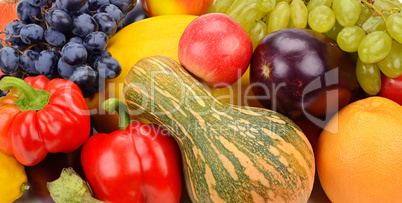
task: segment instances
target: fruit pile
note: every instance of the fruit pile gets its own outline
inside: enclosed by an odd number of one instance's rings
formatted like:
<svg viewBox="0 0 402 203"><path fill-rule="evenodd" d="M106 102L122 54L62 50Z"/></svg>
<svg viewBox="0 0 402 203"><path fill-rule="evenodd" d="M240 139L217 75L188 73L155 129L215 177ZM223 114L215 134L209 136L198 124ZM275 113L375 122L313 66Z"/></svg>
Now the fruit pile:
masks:
<svg viewBox="0 0 402 203"><path fill-rule="evenodd" d="M306 202L401 202L402 112L401 13L402 3L396 0L113 0L0 0L0 6L8 2L12 11L0 13L0 148L0 186L0 202L30 201L34 198L46 202Z"/></svg>
<svg viewBox="0 0 402 203"><path fill-rule="evenodd" d="M312 0L308 1L298 0L256 0L252 1L244 0L221 0L212 5L207 12L218 12L227 14L239 23L248 33L252 41L255 48L265 35L284 28L308 28L321 33L335 40L341 49L352 54L357 58L356 71L359 84L368 95L375 95L379 93L381 89L381 73L390 78L395 78L402 75L402 69L400 56L402 53L402 34L401 30L402 20L402 14L400 13L402 5L398 0L378 0L374 1L360 0Z"/></svg>
<svg viewBox="0 0 402 203"><path fill-rule="evenodd" d="M86 93L95 93L101 90L100 81L117 77L121 71L121 67L118 61L112 57L110 53L105 50L109 40L123 25L123 19L128 12L132 10L137 1L132 0L120 1L114 0L110 1L94 1L78 0L74 1L62 0L42 0L38 1L28 0L21 0L16 7L16 13L19 19L8 23L2 32L5 38L1 40L4 48L0 50L0 66L2 72L9 75L24 74L29 76L44 75L49 78L63 78L73 81Z"/></svg>

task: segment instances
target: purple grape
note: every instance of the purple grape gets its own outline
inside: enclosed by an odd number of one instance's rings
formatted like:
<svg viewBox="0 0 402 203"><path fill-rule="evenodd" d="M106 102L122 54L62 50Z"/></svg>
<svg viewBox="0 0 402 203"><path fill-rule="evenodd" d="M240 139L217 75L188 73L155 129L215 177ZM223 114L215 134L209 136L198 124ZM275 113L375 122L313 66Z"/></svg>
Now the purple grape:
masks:
<svg viewBox="0 0 402 203"><path fill-rule="evenodd" d="M112 4L107 4L109 5L104 5L100 7L97 11L99 13L107 13L115 20L117 25L120 25L122 23L124 15L118 7Z"/></svg>
<svg viewBox="0 0 402 203"><path fill-rule="evenodd" d="M75 70L76 68L77 70L77 66L73 65L71 65L67 63L61 58L59 58L57 66L57 70L59 75L64 79L69 79L72 75Z"/></svg>
<svg viewBox="0 0 402 203"><path fill-rule="evenodd" d="M102 56L107 57L111 57L111 55L109 51L105 50L99 53L91 53L88 55L86 63L89 65L93 66L98 58Z"/></svg>
<svg viewBox="0 0 402 203"><path fill-rule="evenodd" d="M49 0L25 0L28 2L32 5L36 7L40 7L46 5L48 1Z"/></svg>
<svg viewBox="0 0 402 203"><path fill-rule="evenodd" d="M78 43L83 44L83 39L80 37L75 36L75 37L70 38L69 41L70 42L74 42Z"/></svg>
<svg viewBox="0 0 402 203"><path fill-rule="evenodd" d="M77 68L73 73L69 80L72 81L78 85L81 89L86 89L90 87L94 82L96 77L96 73L91 67L86 65L84 65L77 67Z"/></svg>
<svg viewBox="0 0 402 203"><path fill-rule="evenodd" d="M12 47L5 47L0 49L0 68L3 73L12 75L13 74L18 70L19 60L20 57L19 54L18 50Z"/></svg>
<svg viewBox="0 0 402 203"><path fill-rule="evenodd" d="M14 20L14 21L9 22L6 26L4 30L5 34L4 35L7 40L14 46L19 47L21 46L25 47L27 46L22 46L26 43L23 43L20 37L20 31L26 24L23 22L18 20Z"/></svg>
<svg viewBox="0 0 402 203"><path fill-rule="evenodd" d="M65 11L57 8L54 8L45 14L45 17L46 21L49 25L57 30L62 32L65 31L72 29L73 25L73 21L69 14Z"/></svg>
<svg viewBox="0 0 402 203"><path fill-rule="evenodd" d="M108 43L108 38L106 34L102 32L98 31L97 32L93 32L88 35L85 38L83 44L88 51L94 53L98 53L104 50Z"/></svg>
<svg viewBox="0 0 402 203"><path fill-rule="evenodd" d="M119 8L123 13L127 13L131 10L133 9L137 2L137 0L110 0L110 3L113 4Z"/></svg>
<svg viewBox="0 0 402 203"><path fill-rule="evenodd" d="M140 4L137 4L135 7L124 16L123 21L119 28L124 27L134 22L136 22L144 19L148 17L144 10Z"/></svg>
<svg viewBox="0 0 402 203"><path fill-rule="evenodd" d="M93 32L98 31L98 25L96 21L93 17L88 14L84 13L79 13L72 16L73 22L73 24L72 33L77 36L84 38L85 37L90 33Z"/></svg>
<svg viewBox="0 0 402 203"><path fill-rule="evenodd" d="M23 27L20 32L20 36L22 41L27 44L33 44L42 40L43 38L44 31L42 27L36 24L28 24Z"/></svg>
<svg viewBox="0 0 402 203"><path fill-rule="evenodd" d="M95 11L101 7L101 6L105 5L109 5L110 3L110 1L108 0L87 0L88 4L88 7L90 11Z"/></svg>
<svg viewBox="0 0 402 203"><path fill-rule="evenodd" d="M20 57L20 60L19 65L21 69L30 75L37 75L40 73L36 70L35 66L35 62L38 60L39 54L40 53L31 49L30 50L26 50Z"/></svg>
<svg viewBox="0 0 402 203"><path fill-rule="evenodd" d="M66 38L64 34L51 27L50 27L44 31L44 37L47 43L51 44L50 45L59 47L63 46L66 42Z"/></svg>
<svg viewBox="0 0 402 203"><path fill-rule="evenodd" d="M37 23L41 17L41 9L38 7L32 6L28 1L24 0L22 0L17 4L16 11L18 18L22 21L28 24L31 23Z"/></svg>
<svg viewBox="0 0 402 203"><path fill-rule="evenodd" d="M116 32L117 28L117 26L116 22L112 16L107 13L98 13L93 16L93 17L97 23L99 28L98 30L105 33L108 37L109 37L113 36Z"/></svg>
<svg viewBox="0 0 402 203"><path fill-rule="evenodd" d="M116 78L121 72L122 71L120 63L115 59L112 57L105 57L101 56L95 63L94 67L98 72L99 76L103 78L110 79Z"/></svg>
<svg viewBox="0 0 402 203"><path fill-rule="evenodd" d="M87 57L87 52L85 47L81 44L73 42L68 42L70 43L65 44L62 49L61 52L61 58L67 63L71 65L80 65L84 63L86 61Z"/></svg>
<svg viewBox="0 0 402 203"><path fill-rule="evenodd" d="M102 78L99 77L99 74L96 74L96 77L94 82L87 90L91 93L98 93L103 90L105 89L105 83L106 79Z"/></svg>
<svg viewBox="0 0 402 203"><path fill-rule="evenodd" d="M39 74L49 76L56 72L58 61L59 59L57 55L54 51L44 50L42 51L41 51L36 62L35 63L35 68Z"/></svg>
<svg viewBox="0 0 402 203"><path fill-rule="evenodd" d="M87 1L88 0L56 0L56 4L58 8L68 11L77 11L83 6L84 6Z"/></svg>

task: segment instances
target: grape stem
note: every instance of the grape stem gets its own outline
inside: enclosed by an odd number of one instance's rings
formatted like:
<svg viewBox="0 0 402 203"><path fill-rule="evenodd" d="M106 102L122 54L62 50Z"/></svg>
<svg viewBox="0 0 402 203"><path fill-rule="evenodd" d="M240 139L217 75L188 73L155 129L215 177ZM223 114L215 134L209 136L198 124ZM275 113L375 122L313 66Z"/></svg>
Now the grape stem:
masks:
<svg viewBox="0 0 402 203"><path fill-rule="evenodd" d="M377 9L374 5L369 2L365 0L361 0L362 5L363 4L372 10L380 16L381 16L381 17L386 24L386 20L383 14L382 15L382 11Z"/></svg>

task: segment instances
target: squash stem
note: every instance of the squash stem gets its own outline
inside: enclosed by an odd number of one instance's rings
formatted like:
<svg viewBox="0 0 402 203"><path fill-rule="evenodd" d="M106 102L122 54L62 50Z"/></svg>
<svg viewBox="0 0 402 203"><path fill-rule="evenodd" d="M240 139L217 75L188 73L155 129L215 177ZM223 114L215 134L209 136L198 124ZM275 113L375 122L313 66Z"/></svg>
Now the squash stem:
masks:
<svg viewBox="0 0 402 203"><path fill-rule="evenodd" d="M124 130L130 123L130 117L128 111L128 109L124 103L119 99L115 98L111 98L107 100L102 104L102 108L111 113L114 111L117 111L120 121L119 125L119 129L120 129Z"/></svg>

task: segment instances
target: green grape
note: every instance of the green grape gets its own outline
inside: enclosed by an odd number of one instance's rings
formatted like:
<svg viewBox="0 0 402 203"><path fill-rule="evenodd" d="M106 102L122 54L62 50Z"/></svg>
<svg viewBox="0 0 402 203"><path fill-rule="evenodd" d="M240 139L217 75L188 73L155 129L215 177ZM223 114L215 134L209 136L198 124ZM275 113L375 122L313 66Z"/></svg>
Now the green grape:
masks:
<svg viewBox="0 0 402 203"><path fill-rule="evenodd" d="M249 33L255 21L261 19L263 15L263 11L262 11L258 8L257 1L251 1L246 3L238 5L237 9L232 10L228 13L226 14L229 16L242 26L244 30L248 33Z"/></svg>
<svg viewBox="0 0 402 203"><path fill-rule="evenodd" d="M289 22L290 16L290 10L289 5L287 2L283 1L277 4L271 12L271 13L268 20L267 30L267 34L268 34L281 29L287 28Z"/></svg>
<svg viewBox="0 0 402 203"><path fill-rule="evenodd" d="M290 4L290 12L291 20L293 24L294 27L299 28L305 28L307 24L307 21L308 11L306 6L302 0L293 0Z"/></svg>
<svg viewBox="0 0 402 203"><path fill-rule="evenodd" d="M356 52L358 49L360 43L363 38L366 34L363 29L357 26L349 26L351 27L346 27L342 29L339 33L337 37L337 41L338 45L343 51L350 52Z"/></svg>
<svg viewBox="0 0 402 203"><path fill-rule="evenodd" d="M339 33L343 28L343 26L339 25L339 24L336 20L335 24L328 32L324 33L325 35L326 36L336 41L337 37Z"/></svg>
<svg viewBox="0 0 402 203"><path fill-rule="evenodd" d="M318 32L322 33L326 32L330 30L334 27L336 19L335 18L334 11L333 13L332 9L327 6L323 5L319 5L310 11L308 15L308 23L311 29L312 29Z"/></svg>
<svg viewBox="0 0 402 203"><path fill-rule="evenodd" d="M255 49L263 38L266 36L267 25L262 21L256 21L250 31L249 35L251 39L253 45L253 49Z"/></svg>
<svg viewBox="0 0 402 203"><path fill-rule="evenodd" d="M214 1L214 2L208 9L207 13L216 13L214 12L222 13L226 13L226 10L232 5L235 0L216 0L218 1Z"/></svg>
<svg viewBox="0 0 402 203"><path fill-rule="evenodd" d="M361 9L361 1L359 0L333 0L333 7L332 7L337 20L339 24L345 27L348 27L354 25L358 20L360 15Z"/></svg>
<svg viewBox="0 0 402 203"><path fill-rule="evenodd" d="M379 10L383 10L397 8L402 8L402 3L397 0L375 0L373 4L373 6L377 8Z"/></svg>
<svg viewBox="0 0 402 203"><path fill-rule="evenodd" d="M390 52L392 45L392 38L386 33L382 31L377 31L370 33L363 37L358 48L358 52L360 60L365 63L375 63L385 58Z"/></svg>
<svg viewBox="0 0 402 203"><path fill-rule="evenodd" d="M381 16L371 16L365 21L361 27L365 30L366 33L374 32L375 31L382 31L386 30L386 26L384 21Z"/></svg>
<svg viewBox="0 0 402 203"><path fill-rule="evenodd" d="M355 25L359 26L360 28L366 20L371 17L372 13L372 10L365 5L363 4L361 4L361 10L358 21L357 21Z"/></svg>
<svg viewBox="0 0 402 203"><path fill-rule="evenodd" d="M258 0L258 7L259 7L261 11L265 12L269 12L274 8L276 4L276 0Z"/></svg>
<svg viewBox="0 0 402 203"><path fill-rule="evenodd" d="M381 73L376 63L365 63L359 60L358 58L356 65L356 74L358 82L362 88L366 93L370 95L374 95L378 94L381 89Z"/></svg>
<svg viewBox="0 0 402 203"><path fill-rule="evenodd" d="M228 7L224 13L228 15L231 14L235 13L239 13L242 8L243 10L243 6L250 1L246 0L234 0L232 4ZM257 2L257 0L253 0L256 2ZM221 0L216 0L219 1Z"/></svg>
<svg viewBox="0 0 402 203"><path fill-rule="evenodd" d="M393 40L392 43L392 47L390 52L385 59L382 60L377 63L382 73L388 77L393 78L397 77L401 75L402 75L402 44L398 43L397 41Z"/></svg>
<svg viewBox="0 0 402 203"><path fill-rule="evenodd" d="M390 15L387 19L386 26L388 32L391 37L400 43L402 43L402 14L400 13Z"/></svg>
<svg viewBox="0 0 402 203"><path fill-rule="evenodd" d="M308 12L309 11L310 11L316 7L320 5L325 5L329 7L331 7L332 3L332 0L310 0L307 5Z"/></svg>

